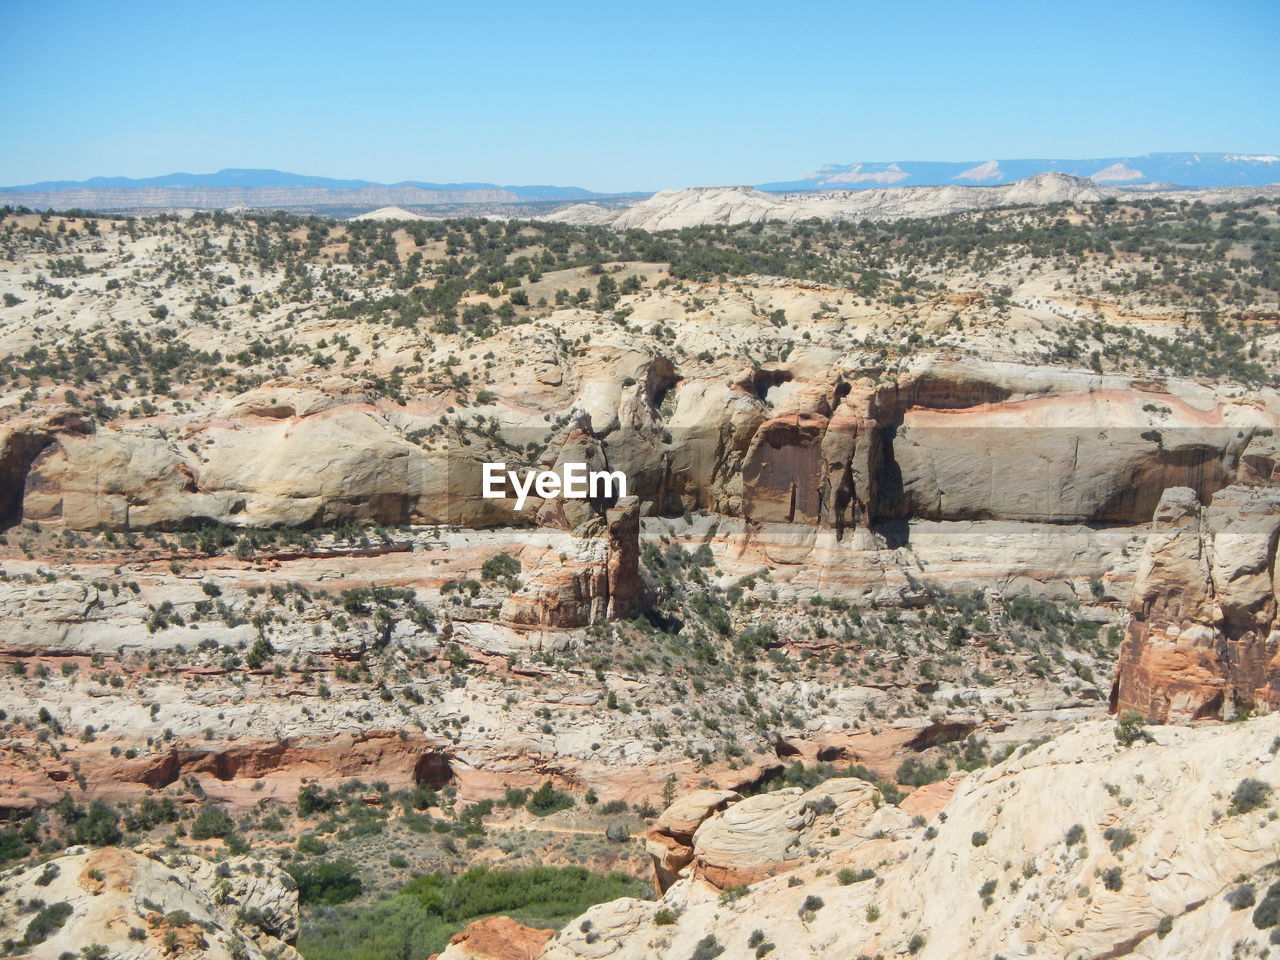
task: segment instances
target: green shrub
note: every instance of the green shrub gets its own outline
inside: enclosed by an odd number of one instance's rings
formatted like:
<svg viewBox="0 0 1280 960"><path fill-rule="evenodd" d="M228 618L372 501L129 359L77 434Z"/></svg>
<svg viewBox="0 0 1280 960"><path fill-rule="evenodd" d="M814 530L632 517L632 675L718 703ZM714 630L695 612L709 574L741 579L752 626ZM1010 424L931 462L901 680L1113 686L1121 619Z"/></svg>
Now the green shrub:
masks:
<svg viewBox="0 0 1280 960"><path fill-rule="evenodd" d="M1267 929L1275 927L1280 923L1280 881L1271 885L1263 899L1253 914L1253 924L1259 929Z"/></svg>
<svg viewBox="0 0 1280 960"><path fill-rule="evenodd" d="M983 831L975 831L971 837L971 843L975 848L985 846L989 839L988 834Z"/></svg>
<svg viewBox="0 0 1280 960"><path fill-rule="evenodd" d="M363 891L363 885L354 866L347 861L321 861L300 865L291 865L285 868L297 885L300 904L342 904L359 896Z"/></svg>
<svg viewBox="0 0 1280 960"><path fill-rule="evenodd" d="M526 804L526 809L536 816L546 816L561 810L574 807L573 798L565 792L556 790L551 781L546 781L541 787L530 796Z"/></svg>
<svg viewBox="0 0 1280 960"><path fill-rule="evenodd" d="M677 919L676 914L670 909L664 907L655 912L652 922L656 925L661 926L672 925L676 923Z"/></svg>
<svg viewBox="0 0 1280 960"><path fill-rule="evenodd" d="M815 913L826 905L820 897L814 895L808 895L802 903L797 912L802 916L806 914Z"/></svg>
<svg viewBox="0 0 1280 960"><path fill-rule="evenodd" d="M1103 837L1110 842L1110 848L1112 852L1118 852L1126 848L1136 842L1137 837L1132 831L1126 828L1108 828L1103 832Z"/></svg>
<svg viewBox="0 0 1280 960"><path fill-rule="evenodd" d="M626 896L643 898L651 896L650 884L622 873L594 874L581 867L536 867L505 870L480 867L452 876L436 873L415 877L389 897L374 902L328 907L312 915L312 923L305 925L297 948L309 960L380 960L387 957L423 957L444 949L450 936L474 919L503 913L528 926L558 928L594 904Z"/></svg>
<svg viewBox="0 0 1280 960"><path fill-rule="evenodd" d="M1245 909L1254 905L1256 900L1254 883L1245 883L1238 886L1224 896L1233 911Z"/></svg>
<svg viewBox="0 0 1280 960"><path fill-rule="evenodd" d="M715 936L710 934L699 940L689 960L712 960L724 953L724 947L720 944Z"/></svg>
<svg viewBox="0 0 1280 960"><path fill-rule="evenodd" d="M23 943L26 947L42 943L63 926L74 910L69 903L59 902L41 907L27 926Z"/></svg>
<svg viewBox="0 0 1280 960"><path fill-rule="evenodd" d="M106 846L116 844L122 839L123 835L118 826L119 816L115 809L100 801L95 801L84 816L72 828L71 834L73 843L98 846Z"/></svg>
<svg viewBox="0 0 1280 960"><path fill-rule="evenodd" d="M205 840L213 838L224 838L234 830L234 823L228 814L219 806L212 804L204 804L190 827L190 835L193 840Z"/></svg>
<svg viewBox="0 0 1280 960"><path fill-rule="evenodd" d="M319 856L325 854L329 849L328 843L312 834L307 833L300 837L295 846L297 853L307 856Z"/></svg>
<svg viewBox="0 0 1280 960"><path fill-rule="evenodd" d="M1232 796L1229 809L1232 815L1247 813L1264 806L1271 792L1271 786L1257 779L1245 778L1239 782Z"/></svg>
<svg viewBox="0 0 1280 960"><path fill-rule="evenodd" d="M1129 746L1140 740L1150 741L1152 738L1145 725L1146 720L1139 712L1130 710L1121 714L1114 730L1116 740L1124 745Z"/></svg>

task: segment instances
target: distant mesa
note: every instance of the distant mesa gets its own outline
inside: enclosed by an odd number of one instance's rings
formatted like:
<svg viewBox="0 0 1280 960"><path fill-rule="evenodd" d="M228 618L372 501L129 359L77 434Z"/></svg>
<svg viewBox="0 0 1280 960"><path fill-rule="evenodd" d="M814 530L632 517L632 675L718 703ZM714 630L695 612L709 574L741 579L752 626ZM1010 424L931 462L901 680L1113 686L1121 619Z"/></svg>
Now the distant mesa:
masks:
<svg viewBox="0 0 1280 960"><path fill-rule="evenodd" d="M854 184L863 183L883 185L891 185L911 176L902 170L897 164L890 163L883 170L874 172L864 172L861 164L856 164L852 170L846 172L831 174L825 181L830 184Z"/></svg>
<svg viewBox="0 0 1280 960"><path fill-rule="evenodd" d="M1000 168L999 162L995 160L990 160L966 170L951 179L962 180L977 183L1002 179L1004 175Z"/></svg>
<svg viewBox="0 0 1280 960"><path fill-rule="evenodd" d="M1116 162L1090 176L1096 182L1125 182L1143 180L1144 176L1142 171L1128 167L1122 162Z"/></svg>
<svg viewBox="0 0 1280 960"><path fill-rule="evenodd" d="M355 216L348 218L357 221L417 220L426 220L431 218L405 210L396 206L387 206Z"/></svg>
<svg viewBox="0 0 1280 960"><path fill-rule="evenodd" d="M1280 158L1270 154L1206 153L1152 153L1141 156L1076 159L1001 159L958 161L908 161L878 162L860 161L848 164L827 164L797 179L763 184L757 188L770 192L865 189L892 184L898 186L937 186L955 183L981 185L1005 183L1047 173L1060 173L1104 183L1175 185L1184 188L1200 188L1267 185L1280 179Z"/></svg>

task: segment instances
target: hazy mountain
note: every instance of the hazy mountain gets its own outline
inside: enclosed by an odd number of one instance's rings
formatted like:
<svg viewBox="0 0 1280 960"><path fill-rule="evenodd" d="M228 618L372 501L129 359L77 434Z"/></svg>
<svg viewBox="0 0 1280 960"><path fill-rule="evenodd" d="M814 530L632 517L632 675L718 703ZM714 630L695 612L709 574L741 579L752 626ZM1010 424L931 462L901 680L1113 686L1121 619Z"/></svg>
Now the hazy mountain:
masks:
<svg viewBox="0 0 1280 960"><path fill-rule="evenodd" d="M390 204L409 205L575 200L602 196L582 188L545 185L500 185L478 182L444 184L418 181L385 184L364 180L347 180L303 175L268 169L227 169L207 174L174 173L150 178L96 177L81 181L50 181L0 188L0 202L37 208L129 209L157 209L181 207L216 209L237 206L272 208L344 206L371 208Z"/></svg>
<svg viewBox="0 0 1280 960"><path fill-rule="evenodd" d="M1280 181L1280 156L1219 153L1152 153L1141 156L1085 159L1009 159L950 162L924 161L867 162L826 165L802 178L759 185L760 190L783 192L825 189L849 190L893 186L921 186L954 184L991 185L1005 183L1053 171L1091 179L1100 184L1115 185L1168 184L1190 187L1255 186Z"/></svg>

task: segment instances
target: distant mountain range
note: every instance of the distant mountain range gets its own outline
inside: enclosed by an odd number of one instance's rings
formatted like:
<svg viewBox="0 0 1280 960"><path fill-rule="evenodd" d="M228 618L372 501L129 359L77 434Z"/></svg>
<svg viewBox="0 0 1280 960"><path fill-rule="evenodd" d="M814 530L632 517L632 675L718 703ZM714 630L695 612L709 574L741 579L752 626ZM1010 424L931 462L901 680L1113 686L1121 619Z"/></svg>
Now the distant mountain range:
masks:
<svg viewBox="0 0 1280 960"><path fill-rule="evenodd" d="M601 195L581 188L541 185L519 186L502 186L484 182L450 183L445 184L416 181L403 181L393 184L354 179L339 179L303 175L270 169L251 169L230 168L207 174L174 173L150 178L96 177L80 181L46 181L18 186L0 188L0 192L44 192L117 189L138 190L149 188L239 188L243 189L302 188L348 191L375 188L383 189L414 188L433 193L504 192L516 199L527 200L558 199L582 199Z"/></svg>
<svg viewBox="0 0 1280 960"><path fill-rule="evenodd" d="M483 215L532 216L576 202L591 201L613 207L651 195L647 192L603 194L576 187L406 181L388 185L371 181L308 176L267 169L226 169L210 174L175 173L151 178L97 177L81 181L48 181L0 189L0 203L35 208L142 211L170 209L278 209L346 216L392 206L436 216ZM951 162L921 161L869 162L826 166L799 179L761 184L756 189L776 193L869 189L902 186L998 186L1045 173L1060 173L1088 179L1102 187L1133 189L1257 186L1280 182L1280 156L1220 153L1155 153L1137 157L1112 157L1081 160L1025 159Z"/></svg>
<svg viewBox="0 0 1280 960"><path fill-rule="evenodd" d="M954 162L922 161L870 162L826 166L797 180L760 184L757 189L774 192L866 189L892 186L997 185L1052 171L1090 179L1097 183L1115 186L1137 186L1149 184L1188 187L1259 186L1280 181L1280 156L1219 153L1153 153L1135 157L1112 157L1076 160L1052 159L997 159Z"/></svg>

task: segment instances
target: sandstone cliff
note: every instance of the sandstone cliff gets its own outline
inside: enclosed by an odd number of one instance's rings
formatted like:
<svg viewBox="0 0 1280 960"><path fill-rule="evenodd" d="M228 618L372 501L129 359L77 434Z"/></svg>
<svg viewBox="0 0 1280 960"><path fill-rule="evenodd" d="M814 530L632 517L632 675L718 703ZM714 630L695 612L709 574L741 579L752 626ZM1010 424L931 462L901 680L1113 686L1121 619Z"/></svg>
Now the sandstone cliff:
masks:
<svg viewBox="0 0 1280 960"><path fill-rule="evenodd" d="M1233 486L1217 492L1204 507L1191 489L1176 487L1165 492L1156 511L1131 601L1131 615L1111 695L1113 711L1135 710L1157 721L1229 718L1240 713L1273 708L1280 702L1280 664L1278 660L1276 554L1280 528L1280 489Z"/></svg>

